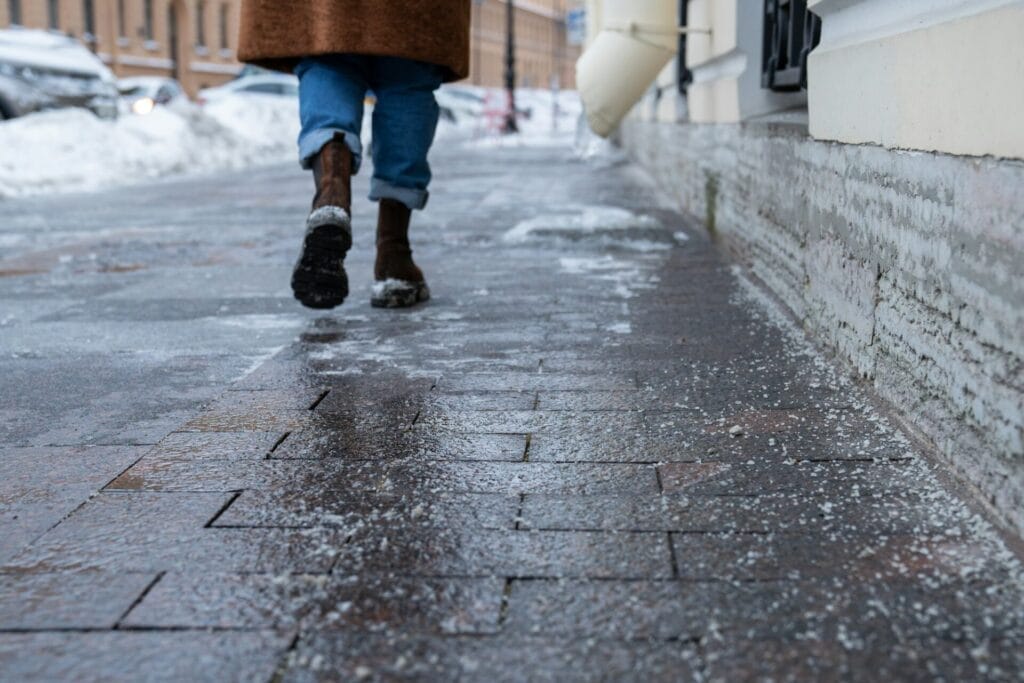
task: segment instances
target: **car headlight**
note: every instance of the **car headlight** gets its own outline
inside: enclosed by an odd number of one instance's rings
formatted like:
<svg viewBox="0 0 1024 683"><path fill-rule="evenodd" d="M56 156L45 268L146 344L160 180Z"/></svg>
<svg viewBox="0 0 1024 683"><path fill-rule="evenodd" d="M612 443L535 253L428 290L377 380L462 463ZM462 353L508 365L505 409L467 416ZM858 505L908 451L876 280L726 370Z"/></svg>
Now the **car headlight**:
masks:
<svg viewBox="0 0 1024 683"><path fill-rule="evenodd" d="M152 98L146 97L133 101L131 108L134 113L140 115L148 115L155 109L155 102Z"/></svg>

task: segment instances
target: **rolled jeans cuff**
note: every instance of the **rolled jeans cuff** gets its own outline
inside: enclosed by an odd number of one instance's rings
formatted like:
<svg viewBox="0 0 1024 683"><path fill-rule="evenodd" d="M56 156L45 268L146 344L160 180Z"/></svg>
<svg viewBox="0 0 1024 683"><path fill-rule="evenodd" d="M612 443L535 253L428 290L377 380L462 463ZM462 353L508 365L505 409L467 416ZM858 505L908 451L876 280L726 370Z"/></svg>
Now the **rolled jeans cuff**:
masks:
<svg viewBox="0 0 1024 683"><path fill-rule="evenodd" d="M349 131L333 128L325 128L311 131L301 136L299 140L299 149L300 163L303 169L309 170L312 165L312 159L319 153L322 148L338 134L343 134L346 145L352 153L353 157L352 174L357 173L360 167L362 158L362 144L359 136Z"/></svg>
<svg viewBox="0 0 1024 683"><path fill-rule="evenodd" d="M383 199L392 199L402 203L412 210L421 210L426 206L429 196L429 191L421 189L401 187L382 179L372 177L370 188L369 199L375 201Z"/></svg>

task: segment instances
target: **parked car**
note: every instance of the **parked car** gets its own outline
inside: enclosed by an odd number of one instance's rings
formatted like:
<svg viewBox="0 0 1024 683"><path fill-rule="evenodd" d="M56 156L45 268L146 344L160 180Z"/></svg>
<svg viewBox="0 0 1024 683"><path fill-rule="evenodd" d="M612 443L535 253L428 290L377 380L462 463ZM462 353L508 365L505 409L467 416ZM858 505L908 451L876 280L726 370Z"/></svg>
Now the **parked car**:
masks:
<svg viewBox="0 0 1024 683"><path fill-rule="evenodd" d="M127 110L138 115L146 115L152 112L156 107L161 106L180 110L188 107L190 103L187 95L175 79L159 77L130 77L118 81L118 89Z"/></svg>
<svg viewBox="0 0 1024 683"><path fill-rule="evenodd" d="M12 118L43 110L67 107L84 107L104 118L116 118L118 111L118 94L114 77L110 70L80 42L65 35L29 29L13 28L0 30L0 119Z"/></svg>
<svg viewBox="0 0 1024 683"><path fill-rule="evenodd" d="M298 78L287 74L273 72L243 76L233 80L221 86L200 90L197 100L201 105L229 95L238 94L289 97L298 97Z"/></svg>

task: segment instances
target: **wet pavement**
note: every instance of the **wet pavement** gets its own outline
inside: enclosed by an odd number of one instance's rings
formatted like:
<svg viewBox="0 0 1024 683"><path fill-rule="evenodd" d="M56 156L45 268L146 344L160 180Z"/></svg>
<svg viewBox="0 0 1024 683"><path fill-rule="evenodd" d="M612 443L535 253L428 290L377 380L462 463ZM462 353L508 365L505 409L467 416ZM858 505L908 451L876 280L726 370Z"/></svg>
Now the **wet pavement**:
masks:
<svg viewBox="0 0 1024 683"><path fill-rule="evenodd" d="M639 169L610 157L583 162L561 147L486 149L453 145L435 154L437 181L429 210L417 218L414 246L436 298L411 312L371 309L372 206L358 200L349 303L327 315L304 312L289 297L288 276L309 194L308 179L290 167L164 183L108 193L0 203L0 679L13 681L682 680L1020 680L1024 673L1024 575L1018 557L844 371L822 356L718 248L670 208Z"/></svg>

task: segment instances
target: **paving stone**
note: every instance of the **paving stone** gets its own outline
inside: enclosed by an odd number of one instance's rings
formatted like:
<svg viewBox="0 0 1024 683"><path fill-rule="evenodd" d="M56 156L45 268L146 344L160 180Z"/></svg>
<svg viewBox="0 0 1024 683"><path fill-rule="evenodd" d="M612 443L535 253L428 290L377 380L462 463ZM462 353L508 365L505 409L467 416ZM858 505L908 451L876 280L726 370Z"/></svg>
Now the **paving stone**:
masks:
<svg viewBox="0 0 1024 683"><path fill-rule="evenodd" d="M700 679L700 661L694 646L687 643L660 643L611 641L554 641L547 639L478 637L440 638L339 633L314 635L301 640L294 654L289 659L284 681L382 680L537 681L565 682L602 680L627 681L694 681Z"/></svg>
<svg viewBox="0 0 1024 683"><path fill-rule="evenodd" d="M231 388L212 403L207 406L207 410L231 409L242 407L268 411L283 410L312 410L323 402L333 388L327 384L317 387L294 386L282 389L260 390L248 390Z"/></svg>
<svg viewBox="0 0 1024 683"><path fill-rule="evenodd" d="M604 465L545 463L452 462L443 461L427 462L407 462L391 466L380 488L384 491L410 491L429 495L439 491L510 493L605 493L613 491L625 494L656 494L658 490L656 473L652 466L626 464Z"/></svg>
<svg viewBox="0 0 1024 683"><path fill-rule="evenodd" d="M275 357L264 363L233 385L231 389L247 391L282 390L292 389L296 387L315 389L330 383L330 378L316 370L315 365L304 359L291 359Z"/></svg>
<svg viewBox="0 0 1024 683"><path fill-rule="evenodd" d="M279 629L300 626L305 630L419 631L446 634L497 632L504 587L504 579L428 579L380 576L276 576L257 574L214 574L172 573L164 576L122 622L126 628L212 628Z"/></svg>
<svg viewBox="0 0 1024 683"><path fill-rule="evenodd" d="M673 366L670 372L661 372L652 377L640 374L638 386L648 402L668 406L697 407L715 418L734 412L739 405L749 410L791 410L811 407L840 406L848 405L848 399L836 387L797 376L799 368L785 363L773 362L767 363L746 353L738 353L728 362L691 361L687 367ZM721 344L724 327L735 328L736 324L734 320L723 325L719 323L720 332L710 343ZM758 333L768 336L776 336L769 327L759 326Z"/></svg>
<svg viewBox="0 0 1024 683"><path fill-rule="evenodd" d="M517 580L512 585L505 628L510 634L530 636L618 638L632 640L687 640L701 637L707 632L715 603L713 591L691 591L690 596L701 596L696 600L686 600L686 587L675 581L631 581Z"/></svg>
<svg viewBox="0 0 1024 683"><path fill-rule="evenodd" d="M855 536L868 536L882 534L969 535L973 516L953 499L941 512L927 511L920 496L851 496L847 498L808 496L787 493L756 496L690 496L673 493L656 496L632 496L613 493L600 495L527 494L523 502L520 527L542 529L646 530L701 532L750 532L827 533Z"/></svg>
<svg viewBox="0 0 1024 683"><path fill-rule="evenodd" d="M520 527L525 529L558 530L658 531L678 530L686 526L691 502L689 497L675 494L657 495L625 495L614 491L610 493L583 495L529 493L524 497L520 517Z"/></svg>
<svg viewBox="0 0 1024 683"><path fill-rule="evenodd" d="M513 494L536 493L595 494L613 492L628 494L657 494L657 478L653 468L645 465L602 465L545 463L405 460L391 465L372 461L349 461L340 459L263 461L252 463L213 460L201 461L161 460L144 458L105 488L111 492L237 492L237 490L285 488L302 481L310 498L322 493L342 493L346 490L378 490L383 493L416 493L427 495L443 492L477 494Z"/></svg>
<svg viewBox="0 0 1024 683"><path fill-rule="evenodd" d="M157 577L153 574L92 571L66 572L0 572L0 631L29 630L108 629L113 628Z"/></svg>
<svg viewBox="0 0 1024 683"><path fill-rule="evenodd" d="M446 460L523 461L526 451L526 435L508 434L439 434L409 431L398 433L377 432L363 433L337 430L308 429L290 434L270 456L274 459L309 459L340 458L348 460L392 461L411 460Z"/></svg>
<svg viewBox="0 0 1024 683"><path fill-rule="evenodd" d="M676 462L695 462L698 458L684 445L667 439L663 440L649 435L641 428L629 430L601 430L590 433L541 433L532 436L528 459L535 462L582 462L603 463L622 462L645 463Z"/></svg>
<svg viewBox="0 0 1024 683"><path fill-rule="evenodd" d="M582 412L589 411L641 411L646 407L639 402L639 392L635 390L626 391L551 391L539 392L536 406L537 410Z"/></svg>
<svg viewBox="0 0 1024 683"><path fill-rule="evenodd" d="M445 413L451 411L525 411L534 409L536 402L536 394L532 392L474 392L450 393L434 392L425 398L424 409L425 413Z"/></svg>
<svg viewBox="0 0 1024 683"><path fill-rule="evenodd" d="M470 373L446 376L441 379L437 387L443 391L509 391L612 390L635 389L637 384L631 376L616 376L612 374L522 373L507 373Z"/></svg>
<svg viewBox="0 0 1024 683"><path fill-rule="evenodd" d="M442 529L424 530L412 528L391 532L373 529L360 533L341 551L334 571L342 573L395 570L407 575L440 576L572 577L601 578L669 578L672 574L667 535L658 533L565 532L509 531Z"/></svg>
<svg viewBox="0 0 1024 683"><path fill-rule="evenodd" d="M14 556L20 549L55 525L125 468L141 457L145 450L137 447L40 447L5 449L0 455L0 519L0 564Z"/></svg>
<svg viewBox="0 0 1024 683"><path fill-rule="evenodd" d="M937 647L927 643L855 642L810 640L804 641L761 640L716 642L707 647L707 680L712 681L759 680L764 679L787 681L824 680L874 681L883 679L917 681L1013 680L1021 667L1024 641L992 643L984 648L969 648L953 643L944 643Z"/></svg>
<svg viewBox="0 0 1024 683"><path fill-rule="evenodd" d="M880 461L908 459L912 457L907 439L884 424L868 405L857 408L832 406L786 409L751 409L737 406L715 418L703 412L698 420L693 411L660 411L647 408L645 420L661 437L685 444L697 460L740 462L749 459L835 461L851 460Z"/></svg>
<svg viewBox="0 0 1024 683"><path fill-rule="evenodd" d="M313 463L301 461L265 460L251 462L224 460L186 460L145 457L108 485L105 491L198 492L229 492L247 489L269 489L288 486L296 482L304 482L312 496L317 491L343 491L348 489L373 490L381 486L387 471L383 464L369 461L355 462L334 459L317 461Z"/></svg>
<svg viewBox="0 0 1024 683"><path fill-rule="evenodd" d="M235 407L225 406L216 410L205 411L184 424L179 431L188 432L239 432L250 431L257 432L278 431L283 432L301 429L312 421L312 412L308 410L267 410L242 405Z"/></svg>
<svg viewBox="0 0 1024 683"><path fill-rule="evenodd" d="M728 495L749 496L768 493L796 493L826 497L856 494L904 494L915 490L915 482L928 475L923 467L899 463L869 463L849 462L821 463L801 462L785 464L673 463L659 466L658 471L663 492L695 495Z"/></svg>
<svg viewBox="0 0 1024 683"><path fill-rule="evenodd" d="M943 582L957 578L1000 579L1005 576L1005 567L991 555L993 542L953 536L907 536L847 537L842 534L739 534L698 533L694 534L673 534L673 548L680 577L696 579L729 578L744 580L763 580L847 576L863 580L904 578L909 580Z"/></svg>
<svg viewBox="0 0 1024 683"><path fill-rule="evenodd" d="M97 569L118 572L156 572L172 570L262 572L293 572L322 573L328 571L348 536L339 530L325 529L210 529L172 537L155 529L152 536L141 538L128 538L99 545L106 540L93 537L70 539L44 537L18 554L7 564L7 568L41 570Z"/></svg>
<svg viewBox="0 0 1024 683"><path fill-rule="evenodd" d="M332 411L319 408L313 412L309 423L302 426L311 429L330 430L354 434L379 434L388 436L398 434L412 428L420 409L417 404L403 404L386 408L382 406L374 409L354 408L343 411Z"/></svg>
<svg viewBox="0 0 1024 683"><path fill-rule="evenodd" d="M52 683L56 681L74 681L78 683L131 683L141 680L167 682L189 680L245 681L270 680L289 643L289 637L269 632L212 633L202 632L150 632L140 633L111 631L87 633L64 632L58 633L0 634L0 669L19 683Z"/></svg>
<svg viewBox="0 0 1024 683"><path fill-rule="evenodd" d="M545 580L515 581L510 597L506 627L512 633L554 636L680 639L711 637L730 642L738 640L775 640L791 642L814 640L872 643L924 643L927 639L982 647L990 641L1020 639L1024 615L1009 616L1000 608L1007 586L963 581L941 586L914 586L904 581L863 583L841 577L825 581L769 581L747 582L709 581L601 581Z"/></svg>
<svg viewBox="0 0 1024 683"><path fill-rule="evenodd" d="M148 459L157 461L170 460L262 460L268 458L271 451L285 436L285 432L173 432L164 438L145 454Z"/></svg>
<svg viewBox="0 0 1024 683"><path fill-rule="evenodd" d="M0 453L0 478L5 483L0 495L0 503L7 504L41 503L58 501L77 505L111 479L110 471L118 472L139 458L146 452L144 448L134 447L49 447L6 449Z"/></svg>
<svg viewBox="0 0 1024 683"><path fill-rule="evenodd" d="M219 568L225 571L290 571L314 573L328 571L348 534L337 529L213 529L204 527L232 499L232 494L172 494L140 493L106 493L95 497L66 520L19 553L6 564L7 569L43 571L91 569L119 572L156 572L186 567L196 571Z"/></svg>
<svg viewBox="0 0 1024 683"><path fill-rule="evenodd" d="M587 412L573 413L561 411L456 411L433 409L425 409L416 421L417 429L442 432L483 433L539 433L585 434L598 439L604 434L609 434L640 431L641 415L633 413L609 413Z"/></svg>
<svg viewBox="0 0 1024 683"><path fill-rule="evenodd" d="M75 323L67 326L33 325L20 328L5 327L2 342L7 352L0 360L0 441L4 446L151 445L183 422L197 407L223 388L212 384L228 381L239 365L252 363L237 355L225 355L225 348L199 362L193 355L177 352L158 354L147 353L138 349L177 345L174 331L132 327L136 334L127 336L118 329L107 329L102 322L89 325ZM205 329L198 332L204 343L208 341ZM124 348L128 336L134 337L128 349ZM228 340L220 339L225 347L232 348ZM193 347L198 340L189 338Z"/></svg>
<svg viewBox="0 0 1024 683"><path fill-rule="evenodd" d="M15 504L13 505L0 505L0 564L14 556L20 550L61 520L68 512L67 506L57 504Z"/></svg>
<svg viewBox="0 0 1024 683"><path fill-rule="evenodd" d="M969 574L965 579L939 582L911 582L900 580L884 583L877 582L849 583L831 589L831 599L814 600L815 604L838 603L846 614L860 615L870 611L884 615L897 639L908 644L932 643L936 647L943 642L962 645L968 644L981 650L994 641L1024 642L1024 609L1006 609L1006 605L1013 603L1016 590L1013 581L979 579Z"/></svg>
<svg viewBox="0 0 1024 683"><path fill-rule="evenodd" d="M311 491L301 485L267 491L244 491L213 523L213 527L335 527L343 529L355 529L367 526L386 528L420 527L509 529L514 528L520 504L519 495L463 493L439 493L426 496L405 493L385 494L360 491Z"/></svg>
<svg viewBox="0 0 1024 683"><path fill-rule="evenodd" d="M382 412L387 413L400 411L404 414L410 406L417 407L425 401L435 382L434 378L412 378L405 374L392 371L376 373L334 377L331 382L332 390L319 404L315 410L322 413L348 413L354 410L362 412Z"/></svg>

